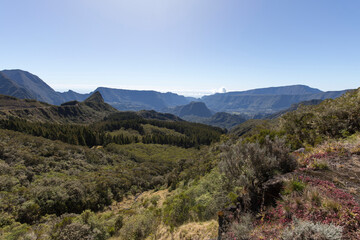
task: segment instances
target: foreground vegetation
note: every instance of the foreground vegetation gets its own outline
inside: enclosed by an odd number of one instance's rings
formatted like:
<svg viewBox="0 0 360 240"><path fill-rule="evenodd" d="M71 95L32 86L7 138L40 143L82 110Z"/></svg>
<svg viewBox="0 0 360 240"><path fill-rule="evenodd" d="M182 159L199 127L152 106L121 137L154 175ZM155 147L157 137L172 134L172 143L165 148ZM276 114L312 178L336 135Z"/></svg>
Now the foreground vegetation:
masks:
<svg viewBox="0 0 360 240"><path fill-rule="evenodd" d="M359 115L360 89L335 100L325 101L316 106L304 106L273 121L253 121L237 128L243 137L234 137L225 134L221 129L174 120L146 119L135 114L121 113L106 117L103 121L87 125L43 123L37 124L19 119L9 119L1 122L0 141L0 238L6 239L215 239L219 231L221 239L360 239L360 183L358 179L360 155L360 120ZM87 143L91 137L82 134L95 133L95 142ZM54 133L64 133L65 139ZM123 143L115 138L130 140Z"/></svg>

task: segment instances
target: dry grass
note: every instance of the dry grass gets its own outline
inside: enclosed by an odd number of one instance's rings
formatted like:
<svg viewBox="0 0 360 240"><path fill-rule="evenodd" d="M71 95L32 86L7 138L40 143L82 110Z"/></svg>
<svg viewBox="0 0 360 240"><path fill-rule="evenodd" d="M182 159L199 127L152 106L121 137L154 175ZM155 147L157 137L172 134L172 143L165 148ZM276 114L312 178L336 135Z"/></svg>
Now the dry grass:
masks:
<svg viewBox="0 0 360 240"><path fill-rule="evenodd" d="M121 202L115 202L110 206L110 210L116 212L120 212L126 210L134 209L138 210L141 206L141 204L155 196L159 196L159 200L157 202L157 207L162 207L163 204L166 199L170 194L167 188L164 190L156 191L152 190L141 193L138 197L132 195L130 196L125 197Z"/></svg>
<svg viewBox="0 0 360 240"><path fill-rule="evenodd" d="M218 223L214 220L204 222L194 222L186 224L174 229L172 233L169 227L163 225L159 226L158 230L155 236L151 236L146 239L148 240L154 240L152 239L161 240L165 240L169 239L176 240L205 240L216 239L218 230Z"/></svg>

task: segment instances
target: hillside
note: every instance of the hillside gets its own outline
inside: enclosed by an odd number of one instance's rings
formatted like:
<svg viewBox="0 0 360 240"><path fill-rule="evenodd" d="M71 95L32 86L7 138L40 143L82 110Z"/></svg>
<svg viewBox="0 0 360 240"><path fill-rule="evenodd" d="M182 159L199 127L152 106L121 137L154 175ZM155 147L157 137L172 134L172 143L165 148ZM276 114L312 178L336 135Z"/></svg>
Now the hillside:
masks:
<svg viewBox="0 0 360 240"><path fill-rule="evenodd" d="M304 106L312 105L316 105L320 104L323 100L319 99L312 99L314 100L304 101L299 103L293 104L290 107L290 108L277 112L273 114L271 114L265 117L267 119L275 119L283 115L283 114L297 110L299 107Z"/></svg>
<svg viewBox="0 0 360 240"><path fill-rule="evenodd" d="M345 91L322 92L319 90L303 86L294 85L296 86L279 87L273 88L257 89L248 91L240 92L218 93L213 95L201 97L201 100L211 109L218 112L233 112L244 113L250 115L254 115L260 113L274 113L288 108L292 105L303 101L307 101L315 99L320 99L322 100L330 98L336 98L347 92Z"/></svg>
<svg viewBox="0 0 360 240"><path fill-rule="evenodd" d="M126 111L153 110L163 112L169 112L181 117L193 115L200 117L209 117L215 112L224 112L241 114L245 114L250 118L258 118L290 108L292 104L296 104L300 102L318 99L322 100L341 96L345 91L324 92L304 85L297 85L256 89L238 92L218 93L197 99L190 97L186 97L170 92L164 93L152 91L128 90L100 87L90 94L81 94L70 90L67 92L61 93L55 91L37 76L22 70L1 70L0 82L2 83L0 90L0 94L13 96L24 99L34 99L55 105L59 105L65 102L72 101L83 101L93 93L97 91L101 93L105 101L116 109ZM202 101L206 106L200 105ZM198 102L192 105L191 102Z"/></svg>
<svg viewBox="0 0 360 240"><path fill-rule="evenodd" d="M15 82L10 79L2 73L0 71L0 93L2 94L11 96L23 99L30 99L34 98L34 97L31 92L27 91L26 89L21 87Z"/></svg>
<svg viewBox="0 0 360 240"><path fill-rule="evenodd" d="M172 114L166 113L160 113L153 110L144 110L136 112L137 114L145 119L163 120L164 121L183 121L182 119Z"/></svg>
<svg viewBox="0 0 360 240"><path fill-rule="evenodd" d="M318 89L312 88L308 86L304 85L292 85L288 86L274 87L265 88L261 88L243 91L237 91L225 93L228 95L234 96L243 95L300 95L313 94L322 93L322 91Z"/></svg>
<svg viewBox="0 0 360 240"><path fill-rule="evenodd" d="M219 112L217 113L216 113L210 117L205 117L187 116L183 117L184 119L188 121L201 123L209 125L228 129L228 130L244 122L248 119L248 117L243 115L237 114L232 114L223 112Z"/></svg>
<svg viewBox="0 0 360 240"><path fill-rule="evenodd" d="M0 118L5 119L12 117L23 118L29 121L33 121L63 123L88 123L101 120L106 116L118 111L104 102L99 92L96 92L83 102L74 101L62 104L61 106L56 106L34 100L22 99L18 99L2 95L0 95Z"/></svg>
<svg viewBox="0 0 360 240"><path fill-rule="evenodd" d="M209 124L230 128L239 122L244 122L232 129L228 136L221 128L185 121L181 118L168 113L160 113L150 110L120 112L108 104L100 92L95 92L84 101L72 100L56 106L44 102L1 95L0 102L0 238L13 239L35 237L46 239L131 239L150 239L153 235L155 239L214 238L218 232L220 239L295 239L302 235L307 239L358 239L360 235L360 182L356 179L359 173L360 123L360 89L349 91L337 99L313 100L293 105L288 109L273 115L273 119L245 121L248 117L219 112L213 115L204 103L189 103L177 108L179 115ZM258 97L253 106L265 99L295 99L301 96L336 96L339 92L323 93L305 86L263 89L239 93L229 97L250 99ZM126 92L104 89L119 101L136 101L133 97L137 94L136 104L141 105L156 99L151 105L163 108L169 107L164 96L155 92ZM14 93L23 89L18 83L3 75L4 82L9 84ZM273 110L286 104L279 102L262 106ZM28 76L39 89L42 83ZM179 96L168 95L176 100ZM286 91L290 95L280 95ZM76 94L68 91L69 96Z"/></svg>
<svg viewBox="0 0 360 240"><path fill-rule="evenodd" d="M81 94L71 91L64 93L57 92L53 89L37 76L33 74L26 71L20 70L4 70L0 72L18 86L24 90L21 93L12 93L7 86L0 88L0 94L8 95L16 97L23 99L34 99L40 101L45 102L56 105L60 105L62 103L73 100L84 101L90 94Z"/></svg>
<svg viewBox="0 0 360 240"><path fill-rule="evenodd" d="M186 104L190 102L189 98L172 93L162 93L154 91L146 91L130 90L118 89L99 87L94 91L98 91L104 96L104 100L111 105L119 110L132 110L136 111L143 110L159 110L168 107Z"/></svg>
<svg viewBox="0 0 360 240"><path fill-rule="evenodd" d="M197 102L193 101L188 104L165 109L161 110L164 112L167 112L178 116L181 117L189 116L200 117L211 117L213 114L207 107L203 102Z"/></svg>
<svg viewBox="0 0 360 240"><path fill-rule="evenodd" d="M349 92L337 99L323 101L317 105L300 105L296 110L282 114L279 118L270 120L250 120L234 128L232 132L239 136L225 135L223 130L198 123L190 123L170 114L157 113L153 111L127 112L115 111L98 121L79 124L49 121L43 122L21 118L9 118L0 121L0 207L0 237L7 239L28 238L32 236L45 239L136 239L203 239L211 238L228 239L358 239L360 235L360 184L358 180L360 139L360 88ZM4 95L1 106L7 105L7 111L57 107L32 100L21 100ZM70 101L57 108L71 107L114 110L104 102L100 93L95 93L84 102ZM220 118L228 114L217 114Z"/></svg>

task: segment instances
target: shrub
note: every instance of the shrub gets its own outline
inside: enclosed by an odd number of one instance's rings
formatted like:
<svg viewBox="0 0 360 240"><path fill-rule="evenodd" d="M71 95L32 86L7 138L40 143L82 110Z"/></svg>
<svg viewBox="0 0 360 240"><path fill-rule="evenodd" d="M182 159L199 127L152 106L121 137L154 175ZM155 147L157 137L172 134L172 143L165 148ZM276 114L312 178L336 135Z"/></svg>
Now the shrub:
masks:
<svg viewBox="0 0 360 240"><path fill-rule="evenodd" d="M115 224L114 228L115 226L115 231L119 231L123 226L124 224L124 220L122 215L120 215L116 218L115 223Z"/></svg>
<svg viewBox="0 0 360 240"><path fill-rule="evenodd" d="M157 226L156 216L151 212L150 211L146 211L144 212L139 214L131 217L127 219L127 220L122 227L119 232L121 239L128 240L139 240L144 239L149 236L152 232L154 232Z"/></svg>
<svg viewBox="0 0 360 240"><path fill-rule="evenodd" d="M18 219L20 222L27 223L32 223L37 220L38 220L40 213L40 209L39 205L35 203L36 202L29 200L31 201L27 201L22 204L18 212Z"/></svg>
<svg viewBox="0 0 360 240"><path fill-rule="evenodd" d="M340 211L341 207L341 205L337 202L331 199L324 199L323 203L323 207L327 210L329 211L336 212L336 213Z"/></svg>
<svg viewBox="0 0 360 240"><path fill-rule="evenodd" d="M319 191L315 188L311 187L309 187L306 192L307 198L316 206L321 206L322 200L322 196L321 196Z"/></svg>
<svg viewBox="0 0 360 240"><path fill-rule="evenodd" d="M250 238L250 234L253 228L252 219L252 215L248 213L246 213L241 216L239 221L233 222L231 226L230 227L230 232L227 234L230 235L234 238L232 238L230 239L245 240L246 240Z"/></svg>
<svg viewBox="0 0 360 240"><path fill-rule="evenodd" d="M1 212L0 215L0 228L2 228L6 226L10 225L15 222L15 220L13 216L5 212Z"/></svg>
<svg viewBox="0 0 360 240"><path fill-rule="evenodd" d="M246 191L248 195L243 197L250 199L252 205L260 207L259 204L254 202L260 199L254 200L254 198L260 197L261 199L262 184L280 173L285 173L294 170L296 167L296 161L289 153L290 151L286 144L284 139L280 139L276 137L272 141L269 137L265 137L263 144L257 143L246 143L240 142L236 144L223 146L223 151L219 165L221 171L227 177L230 186L242 186Z"/></svg>
<svg viewBox="0 0 360 240"><path fill-rule="evenodd" d="M150 200L150 201L154 207L156 207L160 198L160 196L159 195L155 195L151 197Z"/></svg>
<svg viewBox="0 0 360 240"><path fill-rule="evenodd" d="M59 240L75 240L86 239L90 240L94 239L94 238L93 234L89 225L79 223L75 222L76 223L71 223L67 225L58 232L57 233L56 237L52 238L54 239Z"/></svg>
<svg viewBox="0 0 360 240"><path fill-rule="evenodd" d="M288 181L285 186L283 193L285 195L290 194L294 192L301 193L305 189L306 185L305 183L299 180L295 179Z"/></svg>
<svg viewBox="0 0 360 240"><path fill-rule="evenodd" d="M2 159L4 157L5 149L3 145L1 143L0 146L0 159Z"/></svg>
<svg viewBox="0 0 360 240"><path fill-rule="evenodd" d="M8 229L8 233L4 233L6 234L2 235L1 231L0 234L1 239L12 240L20 240L18 239L28 240L33 239L28 233L28 232L30 229L29 225L25 224L21 224L16 222L17 223L13 223Z"/></svg>
<svg viewBox="0 0 360 240"><path fill-rule="evenodd" d="M164 217L164 221L167 225L174 226L178 226L182 224L189 219L189 216L190 206L195 205L191 203L192 199L185 193L183 192L170 198L165 202L165 206L163 210Z"/></svg>
<svg viewBox="0 0 360 240"><path fill-rule="evenodd" d="M311 164L311 168L312 167L316 170L328 170L329 168L328 164L326 162L322 161L316 161L316 160Z"/></svg>
<svg viewBox="0 0 360 240"><path fill-rule="evenodd" d="M289 228L282 233L281 240L339 240L342 238L342 234L343 228L332 224L328 224L312 223L313 222L294 220L294 228Z"/></svg>
<svg viewBox="0 0 360 240"><path fill-rule="evenodd" d="M224 184L224 177L219 172L216 167L213 171L201 178L198 182L194 182L185 190L180 189L180 193L168 198L164 204L163 212L164 218L164 222L172 227L181 225L187 221L206 221L214 218L219 210L229 203L228 195L226 187Z"/></svg>

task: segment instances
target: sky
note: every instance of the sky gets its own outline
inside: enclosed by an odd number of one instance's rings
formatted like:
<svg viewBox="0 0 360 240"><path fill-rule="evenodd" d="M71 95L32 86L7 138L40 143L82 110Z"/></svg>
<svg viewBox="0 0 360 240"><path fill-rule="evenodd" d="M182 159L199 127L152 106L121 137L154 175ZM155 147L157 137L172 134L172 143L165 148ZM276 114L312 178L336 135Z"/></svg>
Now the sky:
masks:
<svg viewBox="0 0 360 240"><path fill-rule="evenodd" d="M303 84L326 91L347 89L360 87L360 0L169 0L0 0L0 69L20 69L28 71L38 76L57 91L64 91L71 89L83 93L92 91L100 86L127 89L169 91L191 96L199 96L215 92L236 91L265 87Z"/></svg>

